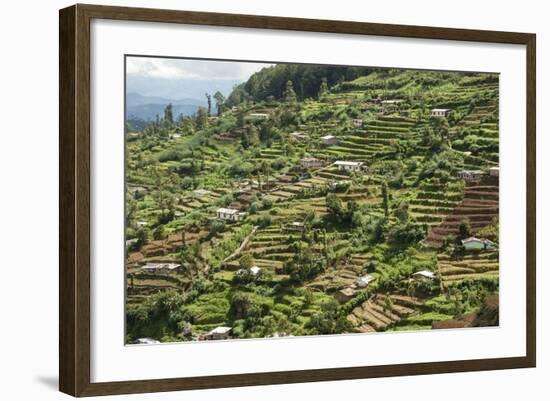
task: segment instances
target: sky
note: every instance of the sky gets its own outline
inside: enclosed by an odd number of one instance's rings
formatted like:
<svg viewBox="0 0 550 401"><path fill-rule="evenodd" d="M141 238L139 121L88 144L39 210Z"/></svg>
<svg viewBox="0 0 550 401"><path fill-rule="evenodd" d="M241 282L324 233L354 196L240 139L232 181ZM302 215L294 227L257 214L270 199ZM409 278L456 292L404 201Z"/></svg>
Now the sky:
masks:
<svg viewBox="0 0 550 401"><path fill-rule="evenodd" d="M156 96L170 99L203 98L205 92L212 93L219 89L226 97L233 86L247 80L252 74L272 64L244 62L200 60L141 57L127 57L126 61L127 85L127 93L133 92L146 96Z"/></svg>

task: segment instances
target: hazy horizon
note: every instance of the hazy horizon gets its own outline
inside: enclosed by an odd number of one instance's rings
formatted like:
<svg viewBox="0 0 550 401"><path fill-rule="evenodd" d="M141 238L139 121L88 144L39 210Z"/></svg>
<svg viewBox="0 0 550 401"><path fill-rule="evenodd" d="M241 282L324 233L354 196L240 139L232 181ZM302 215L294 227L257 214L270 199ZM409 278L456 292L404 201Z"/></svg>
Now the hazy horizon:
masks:
<svg viewBox="0 0 550 401"><path fill-rule="evenodd" d="M208 60L164 58L135 56L128 56L126 60L126 94L134 93L149 97L157 97L174 100L187 99L196 99L201 101L205 99L205 93L214 93L219 90L225 97L229 95L233 87L247 80L251 75L265 67L272 65L263 63Z"/></svg>

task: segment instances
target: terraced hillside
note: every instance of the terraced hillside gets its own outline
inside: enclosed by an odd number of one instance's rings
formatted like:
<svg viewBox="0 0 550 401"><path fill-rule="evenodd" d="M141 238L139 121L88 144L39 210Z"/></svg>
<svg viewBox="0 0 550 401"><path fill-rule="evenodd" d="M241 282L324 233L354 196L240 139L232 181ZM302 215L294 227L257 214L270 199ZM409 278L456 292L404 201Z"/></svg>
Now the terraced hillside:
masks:
<svg viewBox="0 0 550 401"><path fill-rule="evenodd" d="M389 327L397 325L401 320L415 313L418 308L422 306L422 302L418 299L401 295L383 295L377 294L367 301L354 308L348 318L352 324L355 331L363 333L367 332L384 331Z"/></svg>
<svg viewBox="0 0 550 401"><path fill-rule="evenodd" d="M445 254L438 254L438 262L441 279L446 287L454 283L469 280L498 279L499 272L498 255L498 251L481 251L477 253L452 257Z"/></svg>
<svg viewBox="0 0 550 401"><path fill-rule="evenodd" d="M441 223L431 229L427 239L429 244L435 247L440 247L447 236L456 237L459 233L459 227L461 223L466 222L471 226L471 230L473 234L492 223L494 219L498 217L499 209L499 193L498 180L493 177L486 177L480 181L467 183L464 189L462 201L447 214Z"/></svg>
<svg viewBox="0 0 550 401"><path fill-rule="evenodd" d="M164 116L127 138L126 246L127 250L127 342L149 337L164 342L215 339L218 327L226 338L243 338L429 329L482 310L485 300L498 292L498 222L499 206L498 151L498 76L492 74L416 71L367 68L277 65L259 71L233 90L227 98L217 96L217 110L201 108L196 115L174 119L168 106ZM492 244L490 249L471 249L463 244L465 239Z"/></svg>

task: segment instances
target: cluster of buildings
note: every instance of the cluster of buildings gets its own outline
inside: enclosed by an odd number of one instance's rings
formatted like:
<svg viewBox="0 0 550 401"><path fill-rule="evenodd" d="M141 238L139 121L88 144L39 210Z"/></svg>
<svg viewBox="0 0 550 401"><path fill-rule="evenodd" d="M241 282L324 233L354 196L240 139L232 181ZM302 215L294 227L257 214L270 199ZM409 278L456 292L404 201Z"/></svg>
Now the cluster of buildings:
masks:
<svg viewBox="0 0 550 401"><path fill-rule="evenodd" d="M356 279L354 284L349 287L342 289L338 291L334 294L335 298L340 302L346 302L352 299L356 294L357 289L365 289L372 283L377 279L373 275L368 274L359 277ZM436 275L434 272L427 270L423 270L415 272L410 276L412 280L423 282L430 282L436 280Z"/></svg>

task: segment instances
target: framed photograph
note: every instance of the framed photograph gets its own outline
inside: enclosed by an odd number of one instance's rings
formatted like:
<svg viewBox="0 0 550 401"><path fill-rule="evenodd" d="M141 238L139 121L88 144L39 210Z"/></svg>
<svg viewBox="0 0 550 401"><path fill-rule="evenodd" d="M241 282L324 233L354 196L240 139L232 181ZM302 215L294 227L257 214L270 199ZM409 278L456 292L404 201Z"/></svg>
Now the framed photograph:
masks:
<svg viewBox="0 0 550 401"><path fill-rule="evenodd" d="M60 10L60 391L76 396L150 392L533 367L536 361L535 264L535 34L83 5Z"/></svg>

